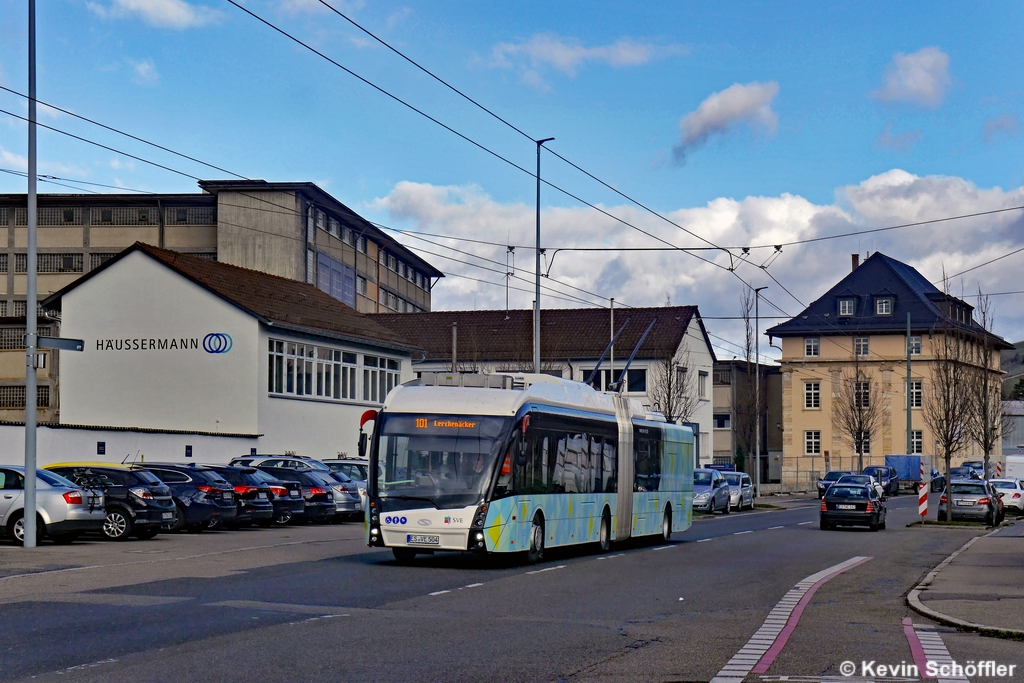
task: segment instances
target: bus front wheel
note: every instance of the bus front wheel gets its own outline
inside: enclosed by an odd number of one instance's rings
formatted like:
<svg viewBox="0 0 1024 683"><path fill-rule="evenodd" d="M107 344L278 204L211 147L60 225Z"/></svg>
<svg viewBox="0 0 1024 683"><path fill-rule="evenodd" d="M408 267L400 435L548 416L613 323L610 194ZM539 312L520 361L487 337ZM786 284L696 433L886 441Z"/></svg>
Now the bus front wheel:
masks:
<svg viewBox="0 0 1024 683"><path fill-rule="evenodd" d="M609 551L611 547L610 532L610 515L606 509L602 516L600 529L599 532L599 550L601 553L605 553Z"/></svg>
<svg viewBox="0 0 1024 683"><path fill-rule="evenodd" d="M534 518L531 530L530 541L530 545L527 554L527 558L528 562L533 563L543 560L545 535L544 522L542 517L538 514Z"/></svg>

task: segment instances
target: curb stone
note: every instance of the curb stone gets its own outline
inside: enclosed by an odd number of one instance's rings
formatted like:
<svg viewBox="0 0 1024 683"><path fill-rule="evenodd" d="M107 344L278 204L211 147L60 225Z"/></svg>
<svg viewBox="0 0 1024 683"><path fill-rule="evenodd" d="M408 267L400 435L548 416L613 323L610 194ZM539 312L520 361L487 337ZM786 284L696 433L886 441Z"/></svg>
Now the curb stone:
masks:
<svg viewBox="0 0 1024 683"><path fill-rule="evenodd" d="M907 597L907 603L909 607L918 613L940 623L957 628L958 630L976 632L980 635L1015 640L1024 640L1024 631L1013 629L1004 629L962 620L933 610L925 606L920 599L921 593L927 589L942 569L980 538L988 537L997 532L998 528L988 533L971 538L960 548L954 552L928 573L923 580L910 591Z"/></svg>

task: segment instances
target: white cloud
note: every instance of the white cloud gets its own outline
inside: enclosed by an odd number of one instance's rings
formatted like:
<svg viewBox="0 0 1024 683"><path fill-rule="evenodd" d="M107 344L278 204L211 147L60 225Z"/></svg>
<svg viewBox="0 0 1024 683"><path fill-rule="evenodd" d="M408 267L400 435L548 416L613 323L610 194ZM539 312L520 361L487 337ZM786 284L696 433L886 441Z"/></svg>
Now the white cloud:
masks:
<svg viewBox="0 0 1024 683"><path fill-rule="evenodd" d="M888 122L879 136L875 141L875 146L879 148L892 150L896 152L903 153L911 151L923 138L923 133L917 130L894 134L892 131L893 124Z"/></svg>
<svg viewBox="0 0 1024 683"><path fill-rule="evenodd" d="M109 160L109 165L112 169L119 170L125 170L134 171L136 167L134 160L123 160L118 157L115 157Z"/></svg>
<svg viewBox="0 0 1024 683"><path fill-rule="evenodd" d="M109 6L95 2L86 2L88 8L103 19L120 19L130 17L138 17L148 24L158 28L183 29L202 26L221 19L222 13L206 6L190 4L184 0L113 0Z"/></svg>
<svg viewBox="0 0 1024 683"><path fill-rule="evenodd" d="M403 22L414 13L411 7L406 6L397 10L390 15L387 20L387 24L388 28L392 28L398 24Z"/></svg>
<svg viewBox="0 0 1024 683"><path fill-rule="evenodd" d="M882 85L870 95L882 102L903 102L934 109L941 105L952 82L948 72L950 59L948 55L936 47L926 47L912 54L897 53L887 68Z"/></svg>
<svg viewBox="0 0 1024 683"><path fill-rule="evenodd" d="M1020 130L1021 124L1020 120L1016 115L1010 114L1000 114L985 123L983 127L984 141L988 143L1001 137L1008 137L1016 134Z"/></svg>
<svg viewBox="0 0 1024 683"><path fill-rule="evenodd" d="M280 0L279 5L280 9L291 14L310 14L325 13L331 11L318 0ZM352 0L348 1L334 0L329 3L342 12L348 14L362 9L365 5L365 0Z"/></svg>
<svg viewBox="0 0 1024 683"><path fill-rule="evenodd" d="M599 62L615 67L627 67L645 64L657 58L685 52L683 47L674 45L666 46L624 38L605 46L586 47L578 39L561 37L551 34L538 34L526 41L518 43L499 43L492 50L492 67L510 68L525 61L535 71L541 67L551 67L569 76L575 76L578 69L589 62Z"/></svg>
<svg viewBox="0 0 1024 683"><path fill-rule="evenodd" d="M674 149L674 155L677 161L682 161L691 149L701 146L713 135L726 134L738 123L746 123L755 129L763 129L769 134L773 134L777 124L777 115L770 107L779 90L779 84L772 81L764 83L735 84L706 98L696 110L683 117L680 122L681 139Z"/></svg>
<svg viewBox="0 0 1024 683"><path fill-rule="evenodd" d="M72 178L84 178L90 175L89 169L75 164L55 161L39 160L37 163L38 173L42 175L54 175ZM27 171L28 166L27 157L10 151L0 146L0 165L14 170Z"/></svg>
<svg viewBox="0 0 1024 683"><path fill-rule="evenodd" d="M767 245L1024 204L1024 189L980 188L962 178L937 176L921 177L895 169L837 190L834 204L817 204L796 195L716 199L703 206L679 208L666 214L671 220L722 245ZM553 252L557 246L660 246L651 239L587 208L547 208L542 214L542 243L548 247L546 260L554 258L550 278L591 291L629 305L663 305L667 293L676 304L698 304L705 316L737 315L743 285L731 273L679 252ZM928 279L939 280L943 270L952 274L1024 245L1024 211L1001 214L786 247L768 270L806 304L819 297L849 270L850 254L879 251L918 268ZM509 291L511 306L528 309L532 300L533 241L534 205L496 202L476 187L448 187L402 181L370 207L389 213L389 224L420 231L449 235L454 239L432 239L504 265L506 247L477 244L463 237L525 246L516 251L517 273L529 282L511 280L511 285L528 291ZM504 267L431 245L404 234L398 238L411 249L453 256L456 262L423 253L423 257L453 277L443 278L432 293L435 310L505 307ZM972 272L953 283L957 295L975 293L979 283L988 292L1018 289L1023 253ZM678 245L706 246L655 217L630 206L601 208ZM1013 340L1024 338L1024 310L1020 296L996 297L997 332ZM767 285L766 297L794 316L803 308L755 266L740 264L737 273L756 286ZM713 333L742 343L740 323L708 320ZM547 291L542 295L545 307L575 307L582 303L552 299ZM600 306L600 300L544 280L570 297L577 294ZM749 259L760 265L774 250L754 249ZM730 264L728 255L700 252L723 266ZM497 283L492 286L453 276L460 274ZM472 261L500 272L476 269L459 261ZM781 315L763 301L762 316Z"/></svg>
<svg viewBox="0 0 1024 683"><path fill-rule="evenodd" d="M159 80L159 75L152 60L147 58L139 61L129 59L127 60L131 66L134 74L132 78L133 82L142 85L151 85L155 83Z"/></svg>

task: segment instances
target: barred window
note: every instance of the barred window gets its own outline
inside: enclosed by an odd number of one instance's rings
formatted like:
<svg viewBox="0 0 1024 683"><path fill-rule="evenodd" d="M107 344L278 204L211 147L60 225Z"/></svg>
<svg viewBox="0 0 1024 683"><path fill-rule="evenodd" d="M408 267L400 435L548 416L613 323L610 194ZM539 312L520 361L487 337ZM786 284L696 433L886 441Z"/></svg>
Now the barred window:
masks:
<svg viewBox="0 0 1024 683"><path fill-rule="evenodd" d="M90 271L97 268L117 255L116 253L94 253L90 255Z"/></svg>
<svg viewBox="0 0 1024 683"><path fill-rule="evenodd" d="M80 207L71 208L55 207L39 207L37 215L37 224L41 226L82 225L83 213Z"/></svg>
<svg viewBox="0 0 1024 683"><path fill-rule="evenodd" d="M911 447L913 454L923 454L923 430L912 430Z"/></svg>
<svg viewBox="0 0 1024 683"><path fill-rule="evenodd" d="M731 368L715 368L713 371L713 386L730 386L732 377L731 376Z"/></svg>
<svg viewBox="0 0 1024 683"><path fill-rule="evenodd" d="M43 253L37 255L37 273L79 273L84 272L83 263L84 261L82 253L70 254L59 254ZM27 260L27 255L17 255L24 256Z"/></svg>
<svg viewBox="0 0 1024 683"><path fill-rule="evenodd" d="M7 317L7 300L0 300L0 317Z"/></svg>
<svg viewBox="0 0 1024 683"><path fill-rule="evenodd" d="M278 394L341 400L352 400L356 399L357 354L309 344L302 344L270 339L269 346L268 392Z"/></svg>
<svg viewBox="0 0 1024 683"><path fill-rule="evenodd" d="M8 253L4 253L0 255L0 273L8 273Z"/></svg>
<svg viewBox="0 0 1024 683"><path fill-rule="evenodd" d="M912 408L922 408L923 390L923 380L911 380L908 387L910 395L910 404Z"/></svg>
<svg viewBox="0 0 1024 683"><path fill-rule="evenodd" d="M8 327L4 328L0 328L0 350L13 350L25 348L24 339L26 332L26 327ZM42 336L50 336L51 328L47 326L39 326L37 329L37 335Z"/></svg>
<svg viewBox="0 0 1024 683"><path fill-rule="evenodd" d="M16 408L25 409L26 389L24 385L18 386L0 386L0 408ZM37 407L49 407L50 401L50 393L48 385L41 385L37 387Z"/></svg>
<svg viewBox="0 0 1024 683"><path fill-rule="evenodd" d="M14 301L13 312L14 317L22 317L26 316L26 303L23 299Z"/></svg>
<svg viewBox="0 0 1024 683"><path fill-rule="evenodd" d="M870 382L864 381L854 381L853 386L854 409L866 409L870 408Z"/></svg>
<svg viewBox="0 0 1024 683"><path fill-rule="evenodd" d="M199 258L212 261L217 261L217 252L197 252L195 253L189 253L188 255Z"/></svg>
<svg viewBox="0 0 1024 683"><path fill-rule="evenodd" d="M365 296L367 293L367 282L366 278L357 275L356 280L356 289L357 293Z"/></svg>
<svg viewBox="0 0 1024 683"><path fill-rule="evenodd" d="M397 360L366 355L363 358L363 400L378 403L382 403L390 391L400 383L400 364Z"/></svg>
<svg viewBox="0 0 1024 683"><path fill-rule="evenodd" d="M215 207L211 206L194 206L192 207L169 207L165 209L165 223L172 224L170 223L189 225L216 225L216 216Z"/></svg>
<svg viewBox="0 0 1024 683"><path fill-rule="evenodd" d="M157 207L112 207L108 208L94 207L90 209L90 220L92 224L131 225L159 225L159 220Z"/></svg>

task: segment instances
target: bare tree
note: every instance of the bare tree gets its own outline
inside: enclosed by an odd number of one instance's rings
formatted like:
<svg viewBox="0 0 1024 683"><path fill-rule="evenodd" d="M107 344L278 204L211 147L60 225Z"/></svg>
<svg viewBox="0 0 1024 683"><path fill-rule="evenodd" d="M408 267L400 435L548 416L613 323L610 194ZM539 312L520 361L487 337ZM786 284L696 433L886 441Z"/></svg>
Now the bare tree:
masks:
<svg viewBox="0 0 1024 683"><path fill-rule="evenodd" d="M648 395L653 405L657 404L658 408L669 422L688 421L692 417L700 401L696 384L696 374L689 349L683 348L657 359L648 366Z"/></svg>
<svg viewBox="0 0 1024 683"><path fill-rule="evenodd" d="M979 445L984 454L984 476L987 481L990 476L990 458L998 443L1008 417L1004 413L1001 392L999 349L992 331L994 324L994 314L990 300L979 288L977 305L975 309L979 337L978 343L971 345L974 352L974 362L970 376L971 408L967 428L970 439Z"/></svg>
<svg viewBox="0 0 1024 683"><path fill-rule="evenodd" d="M952 310L943 310L944 322L932 331L932 382L924 403L924 419L933 434L944 460L947 500L949 487L951 462L953 454L961 450L970 439L969 426L971 418L973 397L971 391L972 361L972 343L967 332L953 321ZM946 521L952 521L952 507L947 504ZM952 297L947 294L947 306L953 306ZM948 287L944 287L948 294Z"/></svg>
<svg viewBox="0 0 1024 683"><path fill-rule="evenodd" d="M871 434L878 434L883 423L885 413L882 406L882 393L875 379L871 376L856 349L854 349L852 368L843 371L837 384L832 387L832 423L851 446L858 460L858 469L863 471L865 450L869 449Z"/></svg>

